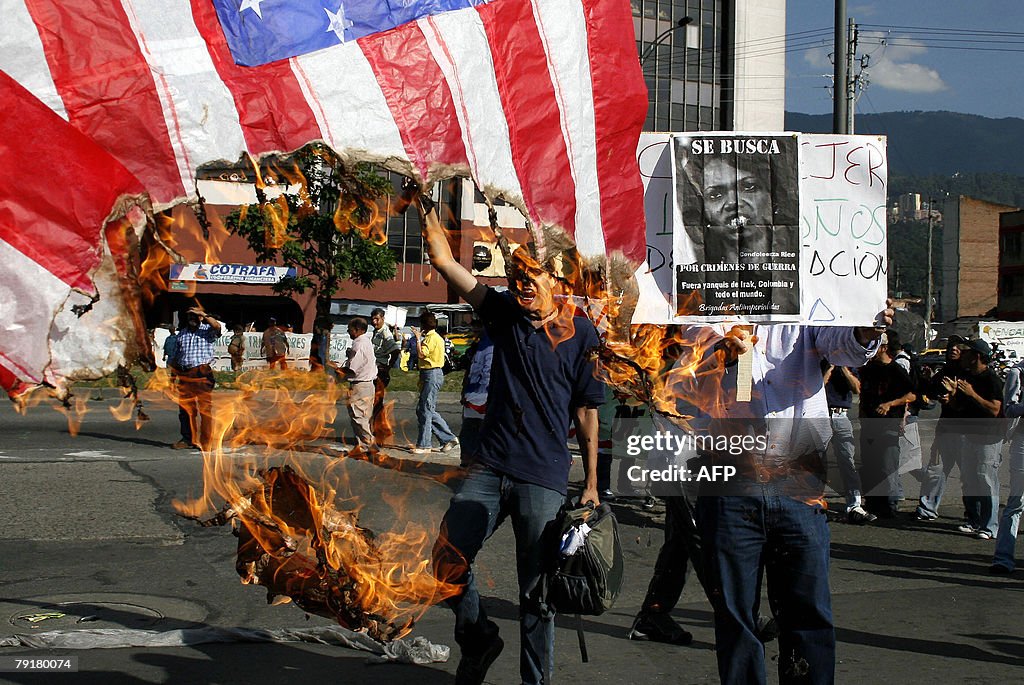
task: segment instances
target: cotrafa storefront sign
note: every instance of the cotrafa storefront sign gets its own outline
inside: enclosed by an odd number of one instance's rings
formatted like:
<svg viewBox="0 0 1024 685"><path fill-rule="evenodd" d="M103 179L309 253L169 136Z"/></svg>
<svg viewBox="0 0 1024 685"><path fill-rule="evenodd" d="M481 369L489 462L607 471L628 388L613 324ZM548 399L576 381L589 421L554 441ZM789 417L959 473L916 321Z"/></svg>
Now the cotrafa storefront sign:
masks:
<svg viewBox="0 0 1024 685"><path fill-rule="evenodd" d="M256 284L274 284L286 277L294 277L296 273L294 268L265 265L191 263L187 264L172 264L170 268L170 281L210 282Z"/></svg>

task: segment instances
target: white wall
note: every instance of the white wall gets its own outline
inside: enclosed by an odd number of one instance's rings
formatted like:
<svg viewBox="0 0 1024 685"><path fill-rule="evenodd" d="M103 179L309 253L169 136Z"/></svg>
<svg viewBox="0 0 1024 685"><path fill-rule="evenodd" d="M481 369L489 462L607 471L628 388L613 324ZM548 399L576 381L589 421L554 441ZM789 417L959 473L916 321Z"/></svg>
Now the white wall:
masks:
<svg viewBox="0 0 1024 685"><path fill-rule="evenodd" d="M783 131L785 106L785 42L782 37L786 35L786 0L736 0L736 49L735 64L736 77L734 93L735 105L735 131Z"/></svg>

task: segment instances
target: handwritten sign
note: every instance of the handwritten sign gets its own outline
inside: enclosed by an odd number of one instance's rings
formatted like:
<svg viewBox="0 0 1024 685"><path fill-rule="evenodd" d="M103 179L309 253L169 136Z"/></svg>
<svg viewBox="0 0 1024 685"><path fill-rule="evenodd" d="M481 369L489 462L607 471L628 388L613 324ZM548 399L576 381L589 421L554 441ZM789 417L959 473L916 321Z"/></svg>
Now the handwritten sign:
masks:
<svg viewBox="0 0 1024 685"><path fill-rule="evenodd" d="M872 136L844 136L821 134L800 136L800 190L801 262L803 282L806 286L801 294L801 312L806 322L821 325L870 325L884 306L887 289L887 241L886 208L887 174L886 143L884 138Z"/></svg>

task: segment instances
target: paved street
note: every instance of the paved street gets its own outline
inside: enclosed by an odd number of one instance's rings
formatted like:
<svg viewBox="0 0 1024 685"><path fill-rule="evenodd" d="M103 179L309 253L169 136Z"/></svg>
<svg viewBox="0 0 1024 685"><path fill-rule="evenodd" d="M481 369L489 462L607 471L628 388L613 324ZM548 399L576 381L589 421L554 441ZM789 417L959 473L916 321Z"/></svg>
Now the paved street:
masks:
<svg viewBox="0 0 1024 685"><path fill-rule="evenodd" d="M297 628L330 624L291 606L266 606L264 589L241 585L234 568L235 541L227 528L202 528L175 515L172 503L202 493L201 454L168 449L177 436L176 412L166 403L147 401L148 420L141 429L115 420L108 409L116 403L95 391L77 437L70 436L65 416L43 405L18 416L6 402L0 409L0 636L56 630L127 627L166 631L187 627ZM908 516L886 526L856 527L837 521L832 524L832 583L839 644L839 683L1020 683L1024 669L1024 643L1020 618L1024 600L1024 571L1007 578L987 575L993 545L958 534L959 484L954 475L941 521L921 524ZM369 665L365 653L327 645L227 643L189 647L74 650L0 649L0 656L79 656L78 674L0 673L0 683L452 683L458 652L446 663L427 666ZM662 507L648 513L632 500L616 504L627 562L627 585L617 606L607 615L585 619L591 663L581 665L571 620L559 619L556 680L563 683L717 683L710 608L696 584L688 586L675 616L695 634L694 646L682 648L623 639L646 587L661 537ZM391 449L381 465L339 459L330 439L298 457L308 470L343 470L350 491L365 504L360 522L379 532L395 526L396 518L380 494L405 496L404 517L434 529L455 483L457 456L437 454L429 463L416 463L405 449ZM517 630L511 529L504 525L477 560L483 594L508 643L487 680L493 683L517 683ZM432 608L418 624L414 634L451 646L452 619L446 608ZM398 421L414 427L410 395L399 398ZM441 406L456 427L458 407L447 397ZM60 601L65 616L39 617ZM917 483L905 478L907 498L917 497ZM931 443L932 421L923 421L925 446ZM768 645L773 670L778 642ZM347 417L337 421L348 432Z"/></svg>

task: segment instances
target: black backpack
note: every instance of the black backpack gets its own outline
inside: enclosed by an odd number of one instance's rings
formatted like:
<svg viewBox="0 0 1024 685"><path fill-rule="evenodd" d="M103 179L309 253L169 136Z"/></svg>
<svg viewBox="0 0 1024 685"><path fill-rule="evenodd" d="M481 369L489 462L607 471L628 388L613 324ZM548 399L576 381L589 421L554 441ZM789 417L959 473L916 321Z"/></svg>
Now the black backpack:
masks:
<svg viewBox="0 0 1024 685"><path fill-rule="evenodd" d="M577 630L583 662L588 661L581 615L600 615L614 605L622 586L624 565L617 523L611 508L606 502L595 508L591 505L575 508L564 506L547 532L544 544L548 554L546 568L534 593L534 597L543 609L560 613L577 615ZM589 531L573 554L563 554L565 537L573 534L573 529L579 531L585 523Z"/></svg>

